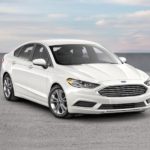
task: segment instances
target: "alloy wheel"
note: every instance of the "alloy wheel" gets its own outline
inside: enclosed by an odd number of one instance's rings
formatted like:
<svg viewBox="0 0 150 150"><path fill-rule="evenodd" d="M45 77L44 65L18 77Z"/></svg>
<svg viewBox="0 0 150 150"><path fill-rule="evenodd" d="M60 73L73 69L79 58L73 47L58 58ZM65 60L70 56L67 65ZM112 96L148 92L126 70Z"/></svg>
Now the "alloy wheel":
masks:
<svg viewBox="0 0 150 150"><path fill-rule="evenodd" d="M53 112L56 116L62 116L66 114L68 110L67 109L67 104L65 94L63 90L59 88L55 89L51 94L50 101L50 106Z"/></svg>
<svg viewBox="0 0 150 150"><path fill-rule="evenodd" d="M9 76L6 76L4 79L3 85L4 93L6 97L7 98L11 97L12 91L12 84L11 80Z"/></svg>

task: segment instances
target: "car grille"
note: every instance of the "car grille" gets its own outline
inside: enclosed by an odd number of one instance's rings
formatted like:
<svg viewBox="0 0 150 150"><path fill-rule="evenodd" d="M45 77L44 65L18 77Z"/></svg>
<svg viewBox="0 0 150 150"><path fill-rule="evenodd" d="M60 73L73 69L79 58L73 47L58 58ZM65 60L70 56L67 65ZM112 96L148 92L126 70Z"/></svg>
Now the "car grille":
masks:
<svg viewBox="0 0 150 150"><path fill-rule="evenodd" d="M126 109L133 108L144 107L145 105L145 103L144 102L141 102L137 103L133 103L119 104L103 104L98 108L101 109Z"/></svg>
<svg viewBox="0 0 150 150"><path fill-rule="evenodd" d="M119 86L110 86L103 89L99 91L99 94L103 96L110 97L121 97L136 96L141 95L145 93L146 93L147 89L145 86L141 85L121 85Z"/></svg>

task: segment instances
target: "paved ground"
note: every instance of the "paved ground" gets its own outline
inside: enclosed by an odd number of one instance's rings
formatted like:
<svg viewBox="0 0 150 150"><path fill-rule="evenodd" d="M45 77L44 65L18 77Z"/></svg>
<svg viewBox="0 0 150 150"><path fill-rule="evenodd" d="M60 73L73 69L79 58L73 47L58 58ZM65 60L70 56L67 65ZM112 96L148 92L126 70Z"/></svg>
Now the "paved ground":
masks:
<svg viewBox="0 0 150 150"><path fill-rule="evenodd" d="M22 100L15 102L10 102L6 101L4 97L0 87L0 150L85 150L124 150L150 150L150 111L140 114L127 114L105 115L89 115L80 117L76 117L69 120L57 119L52 116L48 109L44 107L37 104L32 103L28 101Z"/></svg>

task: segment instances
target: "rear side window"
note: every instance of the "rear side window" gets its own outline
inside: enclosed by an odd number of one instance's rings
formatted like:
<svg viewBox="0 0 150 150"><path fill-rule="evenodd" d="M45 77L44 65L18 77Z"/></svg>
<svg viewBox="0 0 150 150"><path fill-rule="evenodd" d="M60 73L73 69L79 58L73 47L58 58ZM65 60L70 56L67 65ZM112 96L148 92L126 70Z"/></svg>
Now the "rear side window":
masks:
<svg viewBox="0 0 150 150"><path fill-rule="evenodd" d="M34 44L28 44L30 45L26 45L23 47L22 48L21 52L19 53L19 57L26 60L30 60L29 59L32 53L34 46Z"/></svg>
<svg viewBox="0 0 150 150"><path fill-rule="evenodd" d="M19 57L18 56L20 52L22 47L18 48L16 51L15 49L14 55L15 57Z"/></svg>
<svg viewBox="0 0 150 150"><path fill-rule="evenodd" d="M44 59L48 64L50 61L50 59L49 54L46 48L41 45L36 45L33 57L33 61L35 59Z"/></svg>

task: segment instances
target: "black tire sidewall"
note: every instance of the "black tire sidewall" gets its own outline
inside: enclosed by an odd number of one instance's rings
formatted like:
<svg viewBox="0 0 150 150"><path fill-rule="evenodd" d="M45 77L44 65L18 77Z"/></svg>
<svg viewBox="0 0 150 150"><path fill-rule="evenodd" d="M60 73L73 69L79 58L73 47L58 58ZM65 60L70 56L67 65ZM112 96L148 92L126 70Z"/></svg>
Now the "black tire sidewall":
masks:
<svg viewBox="0 0 150 150"><path fill-rule="evenodd" d="M12 101L15 100L14 91L13 84L11 78L8 74L6 74L3 79L3 92L5 97L8 101ZM11 93L9 97L6 96L4 92L4 81L7 76L10 80L12 85Z"/></svg>
<svg viewBox="0 0 150 150"><path fill-rule="evenodd" d="M49 95L48 102L49 108L53 115L58 118L65 118L69 116L68 110L68 106L67 105L67 110L65 114L61 115L63 114L60 115L56 114L51 107L50 101L51 97L51 96L56 89L60 89L64 91L59 85L55 85L57 86L52 87L51 91ZM67 100L66 99L66 101L67 101Z"/></svg>

